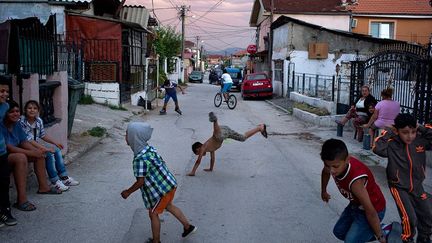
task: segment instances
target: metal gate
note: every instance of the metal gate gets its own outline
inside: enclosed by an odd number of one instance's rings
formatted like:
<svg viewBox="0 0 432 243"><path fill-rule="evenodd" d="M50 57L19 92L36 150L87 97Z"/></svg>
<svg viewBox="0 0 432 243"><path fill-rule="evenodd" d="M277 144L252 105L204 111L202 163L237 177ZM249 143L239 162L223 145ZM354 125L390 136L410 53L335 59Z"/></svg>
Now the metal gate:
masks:
<svg viewBox="0 0 432 243"><path fill-rule="evenodd" d="M428 49L418 46L407 44L394 44L396 45L386 46L380 51L365 61L355 61L351 62L351 66L350 105L353 105L355 100L361 95L361 87L364 85L369 85L372 95L379 101L381 98L381 91L386 88L393 88L393 99L399 102L401 106L401 112L413 114L417 119L419 123L431 122L431 105L432 91L431 87L432 79L432 61L428 54Z"/></svg>

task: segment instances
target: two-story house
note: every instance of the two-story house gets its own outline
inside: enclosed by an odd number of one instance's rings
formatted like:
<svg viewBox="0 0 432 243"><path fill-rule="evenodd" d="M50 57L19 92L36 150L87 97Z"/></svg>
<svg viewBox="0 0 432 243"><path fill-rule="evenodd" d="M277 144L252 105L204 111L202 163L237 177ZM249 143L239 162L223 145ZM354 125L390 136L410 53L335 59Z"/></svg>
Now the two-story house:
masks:
<svg viewBox="0 0 432 243"><path fill-rule="evenodd" d="M431 42L432 32L432 2L428 0L412 0L408 1L404 0L359 0L351 7L352 17L352 23L351 21L352 32L369 35L379 38L385 38L406 41L412 43L416 43L424 45Z"/></svg>

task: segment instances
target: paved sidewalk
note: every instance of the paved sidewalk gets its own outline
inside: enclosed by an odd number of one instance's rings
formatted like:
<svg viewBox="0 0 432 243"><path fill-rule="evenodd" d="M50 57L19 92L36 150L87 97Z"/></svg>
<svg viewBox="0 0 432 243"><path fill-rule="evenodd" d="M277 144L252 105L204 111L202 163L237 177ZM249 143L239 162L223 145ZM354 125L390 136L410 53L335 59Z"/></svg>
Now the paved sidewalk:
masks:
<svg viewBox="0 0 432 243"><path fill-rule="evenodd" d="M138 106L132 106L127 104L122 106L128 110L113 110L107 106L96 104L90 105L78 105L76 111L75 117L72 129L71 135L68 140L68 151L65 157L65 163L68 164L79 158L98 144L104 137L109 136L109 131L115 126L119 127L130 120L134 116L141 115L145 112L143 108ZM108 133L101 137L93 137L88 134L88 130L97 126L105 128Z"/></svg>

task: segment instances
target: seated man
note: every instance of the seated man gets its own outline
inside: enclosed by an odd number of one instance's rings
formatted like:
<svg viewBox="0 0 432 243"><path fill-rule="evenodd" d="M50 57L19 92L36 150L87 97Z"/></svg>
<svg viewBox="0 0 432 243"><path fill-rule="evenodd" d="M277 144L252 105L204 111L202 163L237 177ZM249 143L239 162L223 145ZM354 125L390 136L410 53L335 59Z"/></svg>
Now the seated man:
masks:
<svg viewBox="0 0 432 243"><path fill-rule="evenodd" d="M266 138L267 138L266 124L261 124L254 128L248 131L244 135L240 134L226 126L219 126L217 119L213 112L209 112L209 118L210 122L213 122L213 135L203 144L199 142L194 143L192 146L193 153L199 156L192 170L188 175L190 176L194 176L203 156L208 152L210 152L211 158L210 165L210 169L204 169L204 171L212 171L214 166L215 158L215 151L221 147L224 139L229 138L242 142L246 140L250 137L259 132Z"/></svg>

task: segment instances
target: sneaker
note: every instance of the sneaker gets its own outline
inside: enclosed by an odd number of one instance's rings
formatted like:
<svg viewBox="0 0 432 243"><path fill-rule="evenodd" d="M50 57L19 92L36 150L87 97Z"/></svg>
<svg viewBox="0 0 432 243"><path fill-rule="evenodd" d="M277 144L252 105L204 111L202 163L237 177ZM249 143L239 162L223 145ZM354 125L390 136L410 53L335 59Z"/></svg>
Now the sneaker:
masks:
<svg viewBox="0 0 432 243"><path fill-rule="evenodd" d="M212 122L216 122L217 121L217 117L216 116L213 112L209 112L209 121Z"/></svg>
<svg viewBox="0 0 432 243"><path fill-rule="evenodd" d="M13 226L17 224L17 220L11 215L11 210L10 208L6 208L6 209L1 211L0 216L0 222L1 222L5 225L9 226Z"/></svg>
<svg viewBox="0 0 432 243"><path fill-rule="evenodd" d="M71 177L67 177L69 178L65 180L62 180L63 184L67 186L76 186L80 184L79 181L78 181Z"/></svg>
<svg viewBox="0 0 432 243"><path fill-rule="evenodd" d="M66 191L70 188L69 187L65 185L62 181L58 180L53 184L53 188L54 187L59 190L62 191Z"/></svg>
<svg viewBox="0 0 432 243"><path fill-rule="evenodd" d="M178 108L174 110L179 114L182 115L182 111Z"/></svg>
<svg viewBox="0 0 432 243"><path fill-rule="evenodd" d="M166 114L166 110L160 110L160 115L165 115Z"/></svg>
<svg viewBox="0 0 432 243"><path fill-rule="evenodd" d="M196 227L192 225L191 224L187 230L186 228L182 234L183 239L184 238L193 233L197 230L197 227Z"/></svg>
<svg viewBox="0 0 432 243"><path fill-rule="evenodd" d="M386 225L383 227L382 228L386 236L386 241L389 243L400 243L401 241L402 228L399 222L393 222L390 224Z"/></svg>
<svg viewBox="0 0 432 243"><path fill-rule="evenodd" d="M0 220L0 228L5 226L5 223L4 222Z"/></svg>

